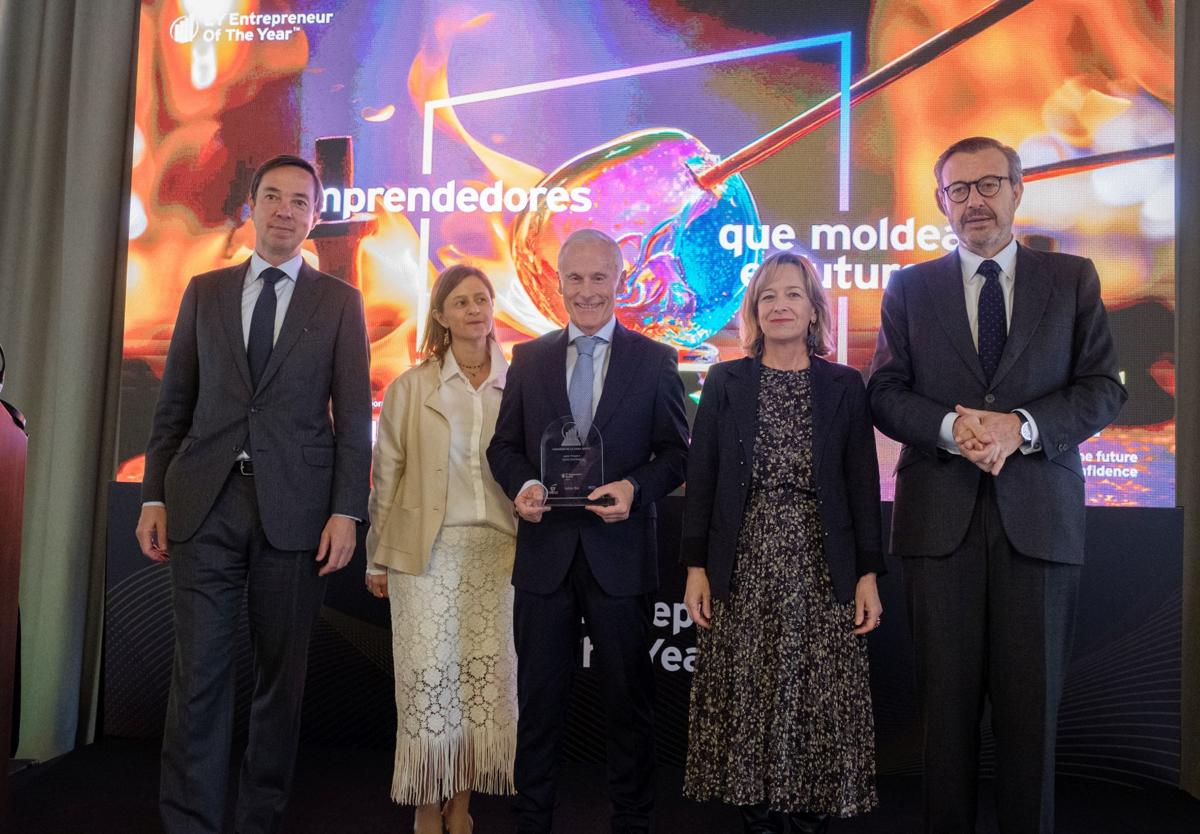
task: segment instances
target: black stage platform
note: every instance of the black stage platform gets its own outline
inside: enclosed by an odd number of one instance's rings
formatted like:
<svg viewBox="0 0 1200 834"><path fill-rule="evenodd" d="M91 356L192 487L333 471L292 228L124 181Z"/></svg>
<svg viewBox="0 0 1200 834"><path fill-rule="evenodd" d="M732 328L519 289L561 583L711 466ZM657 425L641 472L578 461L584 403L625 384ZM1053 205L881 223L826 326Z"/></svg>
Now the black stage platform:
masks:
<svg viewBox="0 0 1200 834"><path fill-rule="evenodd" d="M11 783L11 816L2 830L6 834L140 834L160 831L156 813L157 777L157 745L110 738L53 761L16 773ZM411 809L394 807L387 797L392 760L389 751L304 748L301 752L293 797L283 830L289 834L386 834L413 830ZM1058 834L1193 834L1200 829L1200 802L1177 790L1161 787L1136 788L1089 779L1059 778ZM736 834L741 830L735 811L721 806L687 802L680 798L681 772L677 769L659 768L657 818L658 834ZM602 767L575 763L564 770L557 829L564 834L607 834L609 828ZM919 831L918 781L915 777L885 776L879 782L881 805L875 812L852 820L834 822L832 834L903 834ZM504 798L478 797L473 806L477 834L506 834L515 830ZM990 781L982 781L979 834L996 833Z"/></svg>

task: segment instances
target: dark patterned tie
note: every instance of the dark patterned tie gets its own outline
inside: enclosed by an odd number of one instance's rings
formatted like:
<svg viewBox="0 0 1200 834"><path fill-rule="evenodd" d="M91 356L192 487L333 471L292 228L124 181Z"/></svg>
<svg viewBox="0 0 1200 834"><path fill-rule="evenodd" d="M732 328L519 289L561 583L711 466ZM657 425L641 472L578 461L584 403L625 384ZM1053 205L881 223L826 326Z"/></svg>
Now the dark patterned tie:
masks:
<svg viewBox="0 0 1200 834"><path fill-rule="evenodd" d="M263 282L263 287L254 307L252 314L247 345L247 356L253 388L257 389L259 382L266 367L273 347L277 306L276 281L288 278L283 271L273 267L265 270L259 276Z"/></svg>
<svg viewBox="0 0 1200 834"><path fill-rule="evenodd" d="M990 259L982 261L976 273L984 276L985 282L979 296L977 325L978 335L978 352L986 379L990 383L999 363L1007 339L1007 321L1004 297L1000 282L1001 271L997 263Z"/></svg>

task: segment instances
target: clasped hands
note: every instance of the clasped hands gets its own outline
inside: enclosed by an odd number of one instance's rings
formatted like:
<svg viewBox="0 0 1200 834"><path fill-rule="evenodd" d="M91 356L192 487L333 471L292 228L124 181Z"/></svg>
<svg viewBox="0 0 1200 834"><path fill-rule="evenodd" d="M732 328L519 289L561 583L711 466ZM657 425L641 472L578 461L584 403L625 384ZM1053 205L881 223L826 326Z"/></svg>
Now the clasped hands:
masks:
<svg viewBox="0 0 1200 834"><path fill-rule="evenodd" d="M1007 458L1021 446L1020 418L1016 413L979 410L956 405L955 409L957 416L953 424L952 433L961 455L989 474L995 476L999 474Z"/></svg>
<svg viewBox="0 0 1200 834"><path fill-rule="evenodd" d="M613 502L607 505L591 504L584 506L607 523L623 521L629 517L635 492L633 484L627 480L620 480L599 486L586 497L593 502L605 496L611 496ZM551 511L551 507L546 503L546 488L540 484L532 483L516 496L514 503L514 509L521 518L530 523L539 523L545 512Z"/></svg>

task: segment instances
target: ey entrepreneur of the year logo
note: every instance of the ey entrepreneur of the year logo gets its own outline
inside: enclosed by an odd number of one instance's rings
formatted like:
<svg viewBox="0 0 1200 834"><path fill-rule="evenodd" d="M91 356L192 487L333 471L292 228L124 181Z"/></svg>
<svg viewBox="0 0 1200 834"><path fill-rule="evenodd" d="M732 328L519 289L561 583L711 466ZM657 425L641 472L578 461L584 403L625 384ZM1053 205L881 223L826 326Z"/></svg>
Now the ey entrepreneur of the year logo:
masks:
<svg viewBox="0 0 1200 834"><path fill-rule="evenodd" d="M184 44L193 42L199 32L200 27L195 18L190 15L184 15L175 19L170 26L170 36L177 43Z"/></svg>

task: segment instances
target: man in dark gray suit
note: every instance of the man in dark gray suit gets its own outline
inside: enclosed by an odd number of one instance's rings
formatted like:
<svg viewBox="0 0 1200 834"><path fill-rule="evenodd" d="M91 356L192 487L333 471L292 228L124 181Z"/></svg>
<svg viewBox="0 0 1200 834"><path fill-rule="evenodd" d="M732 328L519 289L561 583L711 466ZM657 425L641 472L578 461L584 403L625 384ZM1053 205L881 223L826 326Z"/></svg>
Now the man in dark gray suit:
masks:
<svg viewBox="0 0 1200 834"><path fill-rule="evenodd" d="M990 700L997 755L996 793L1001 832L1052 832L1056 719L1070 645L1084 545L1085 495L1078 445L1112 421L1125 399L1095 267L1087 258L1033 251L1016 243L1011 226L1022 195L1021 165L1015 151L991 138L975 137L953 144L935 165L936 197L960 241L956 253L896 273L884 294L881 328L867 391L877 427L904 445L897 465L891 550L903 558L905 588L916 653L918 693L923 728L925 832L974 832L979 728L985 698Z"/></svg>
<svg viewBox="0 0 1200 834"><path fill-rule="evenodd" d="M246 599L254 657L254 687L247 748L241 768L235 824L241 834L277 831L288 798L297 744L309 640L324 594L325 576L347 565L356 546L356 524L366 517L369 488L371 408L368 348L361 295L350 285L306 265L300 247L318 219L323 189L313 165L297 156L278 156L264 163L254 175L250 197L256 240L249 262L194 277L184 294L172 338L146 456L142 511L136 534L144 554L171 567L176 646L161 762L160 811L167 832L219 832L223 828L232 726L234 638L242 599Z"/></svg>

